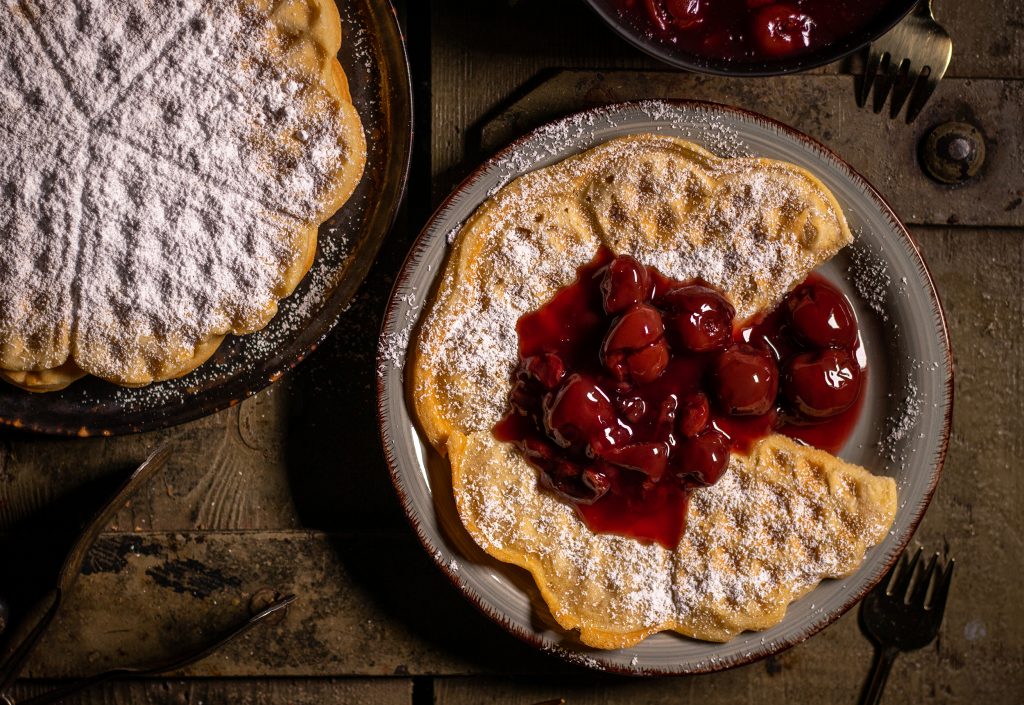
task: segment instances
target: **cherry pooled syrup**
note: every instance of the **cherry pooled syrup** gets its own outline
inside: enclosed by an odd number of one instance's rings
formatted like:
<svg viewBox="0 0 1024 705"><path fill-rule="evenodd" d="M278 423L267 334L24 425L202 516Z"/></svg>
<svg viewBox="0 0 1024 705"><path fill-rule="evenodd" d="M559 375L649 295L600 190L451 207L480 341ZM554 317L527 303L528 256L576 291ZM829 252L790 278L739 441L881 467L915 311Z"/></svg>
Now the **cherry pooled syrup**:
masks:
<svg viewBox="0 0 1024 705"><path fill-rule="evenodd" d="M813 52L862 28L888 4L889 0L616 0L621 12L631 23L658 40L699 55L741 62L784 59Z"/></svg>
<svg viewBox="0 0 1024 705"><path fill-rule="evenodd" d="M691 490L716 483L725 471L732 451L747 453L757 440L777 431L827 451L838 451L855 425L866 384L865 363L855 316L845 296L815 274L791 292L775 311L743 327L734 326L734 310L720 292L700 281L675 281L627 256L616 257L603 248L593 261L579 269L577 279L536 311L522 316L517 323L520 357L510 394L510 410L494 429L497 439L513 443L540 472L540 483L572 503L592 531L617 533L675 548L683 533Z"/></svg>

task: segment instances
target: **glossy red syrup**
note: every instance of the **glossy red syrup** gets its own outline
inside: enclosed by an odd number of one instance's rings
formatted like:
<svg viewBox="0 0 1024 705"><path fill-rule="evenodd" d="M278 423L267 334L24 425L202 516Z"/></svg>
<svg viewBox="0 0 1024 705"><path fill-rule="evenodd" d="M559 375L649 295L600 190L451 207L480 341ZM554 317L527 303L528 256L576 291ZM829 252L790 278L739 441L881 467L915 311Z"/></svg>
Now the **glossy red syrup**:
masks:
<svg viewBox="0 0 1024 705"><path fill-rule="evenodd" d="M622 15L637 28L662 42L698 55L741 62L785 59L811 53L862 28L888 4L886 0L616 0Z"/></svg>
<svg viewBox="0 0 1024 705"><path fill-rule="evenodd" d="M493 430L498 439L514 443L540 471L540 484L571 502L592 531L622 534L674 548L685 530L688 499L692 488L714 484L724 473L731 451L747 452L758 439L777 431L827 451L838 451L853 429L862 404L867 375L856 320L847 299L824 279L812 274L773 312L754 322L734 326L732 306L715 290L702 282L676 282L628 257L615 258L603 249L592 262L580 268L576 281L558 292L547 304L517 321L520 362L514 375L509 411Z"/></svg>

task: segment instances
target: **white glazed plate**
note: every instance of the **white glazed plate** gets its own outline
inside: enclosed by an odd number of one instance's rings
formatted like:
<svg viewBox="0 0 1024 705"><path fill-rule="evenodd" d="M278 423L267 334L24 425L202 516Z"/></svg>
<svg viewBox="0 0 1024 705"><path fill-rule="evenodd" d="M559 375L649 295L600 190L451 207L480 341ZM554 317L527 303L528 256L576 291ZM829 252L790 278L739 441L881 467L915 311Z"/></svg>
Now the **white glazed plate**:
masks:
<svg viewBox="0 0 1024 705"><path fill-rule="evenodd" d="M928 271L913 240L878 193L845 162L813 139L760 115L711 103L648 101L607 106L572 115L538 128L486 162L454 191L429 221L407 258L393 291L382 333L378 385L380 423L384 447L394 483L410 521L439 566L472 602L512 633L541 649L590 667L626 673L669 674L707 672L744 664L797 644L839 618L878 582L908 543L927 506L940 475L948 440L952 403L952 359L942 310ZM848 296L856 311L865 343L869 372L865 403L858 424L838 456L896 480L899 503L894 525L882 543L869 550L858 572L843 580L827 580L790 607L781 623L763 632L746 632L726 643L701 642L670 633L657 634L626 650L591 650L555 624L527 572L490 558L473 543L456 514L448 465L421 437L406 388L405 365L407 347L416 339L418 321L432 295L448 255L449 238L486 198L518 175L552 164L618 136L644 132L672 135L697 142L720 156L762 156L792 162L813 172L836 196L857 239L818 271Z"/></svg>

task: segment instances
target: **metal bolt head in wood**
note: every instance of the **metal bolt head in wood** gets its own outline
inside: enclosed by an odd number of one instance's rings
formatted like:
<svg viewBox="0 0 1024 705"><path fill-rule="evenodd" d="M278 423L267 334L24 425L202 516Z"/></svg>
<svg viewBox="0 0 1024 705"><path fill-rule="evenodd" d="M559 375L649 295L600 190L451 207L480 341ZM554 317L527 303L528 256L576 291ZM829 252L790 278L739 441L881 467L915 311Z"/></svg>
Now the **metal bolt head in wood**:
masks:
<svg viewBox="0 0 1024 705"><path fill-rule="evenodd" d="M947 122L936 127L926 136L921 148L921 158L923 167L928 175L938 181L948 184L958 184L968 180L978 173L985 159L985 148L984 139L980 132L972 125L960 122Z"/></svg>

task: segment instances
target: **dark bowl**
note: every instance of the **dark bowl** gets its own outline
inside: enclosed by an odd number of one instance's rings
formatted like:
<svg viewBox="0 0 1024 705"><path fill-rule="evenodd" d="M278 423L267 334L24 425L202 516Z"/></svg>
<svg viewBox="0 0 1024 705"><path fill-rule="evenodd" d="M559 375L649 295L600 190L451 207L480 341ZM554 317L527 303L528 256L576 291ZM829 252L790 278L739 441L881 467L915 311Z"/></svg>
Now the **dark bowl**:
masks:
<svg viewBox="0 0 1024 705"><path fill-rule="evenodd" d="M836 61L852 53L886 33L916 6L918 0L893 0L862 28L813 52L787 59L741 62L733 60L709 57L670 46L652 36L647 35L621 16L615 0L585 0L597 14L624 39L646 53L674 67L709 74L747 76L765 76L795 73Z"/></svg>

